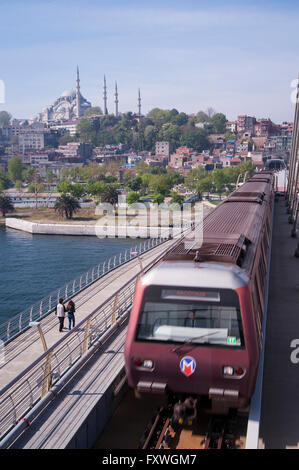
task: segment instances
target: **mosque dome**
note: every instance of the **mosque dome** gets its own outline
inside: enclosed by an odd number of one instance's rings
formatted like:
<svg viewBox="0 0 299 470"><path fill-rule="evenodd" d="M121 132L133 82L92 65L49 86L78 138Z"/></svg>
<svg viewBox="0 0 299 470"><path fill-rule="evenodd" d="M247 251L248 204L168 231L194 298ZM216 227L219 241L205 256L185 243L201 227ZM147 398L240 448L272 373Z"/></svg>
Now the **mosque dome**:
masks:
<svg viewBox="0 0 299 470"><path fill-rule="evenodd" d="M86 100L80 93L80 86L79 71L77 67L77 71L76 90L72 89L66 90L58 97L52 105L48 107L43 109L38 118L38 122L58 122L72 120L77 119L84 115L86 109L91 108L91 103Z"/></svg>
<svg viewBox="0 0 299 470"><path fill-rule="evenodd" d="M76 92L72 89L64 91L61 95L62 98L69 98L67 97L74 98L76 96Z"/></svg>

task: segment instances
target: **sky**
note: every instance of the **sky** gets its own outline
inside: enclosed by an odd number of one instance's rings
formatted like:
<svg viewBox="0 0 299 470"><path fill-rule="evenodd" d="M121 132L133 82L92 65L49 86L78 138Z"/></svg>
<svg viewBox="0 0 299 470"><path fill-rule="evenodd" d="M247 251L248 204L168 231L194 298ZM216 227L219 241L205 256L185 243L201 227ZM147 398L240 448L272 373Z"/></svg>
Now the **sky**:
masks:
<svg viewBox="0 0 299 470"><path fill-rule="evenodd" d="M8 110L15 118L32 118L55 101L64 90L75 88L77 64L80 70L81 94L95 106L102 106L103 75L106 75L108 91L108 111L113 113L113 97L115 80L118 84L120 112L137 111L138 87L141 91L142 111L145 115L151 108L176 109L190 114L212 107L218 112L223 112L229 120L235 120L239 114L270 118L275 122L292 121L294 117L294 105L291 100L292 83L299 75L299 2L295 0L276 1L234 0L221 1L183 0L71 0L0 0L0 79L5 83L5 103L0 104L0 110Z"/></svg>

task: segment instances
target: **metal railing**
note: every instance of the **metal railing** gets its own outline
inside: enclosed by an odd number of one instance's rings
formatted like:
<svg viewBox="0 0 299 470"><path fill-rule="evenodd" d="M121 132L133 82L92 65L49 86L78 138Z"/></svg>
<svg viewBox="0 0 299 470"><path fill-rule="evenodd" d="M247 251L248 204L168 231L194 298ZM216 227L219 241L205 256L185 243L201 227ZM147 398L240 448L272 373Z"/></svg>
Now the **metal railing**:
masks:
<svg viewBox="0 0 299 470"><path fill-rule="evenodd" d="M177 240L157 255L152 261L129 280L119 289L55 344L50 348L0 391L0 439L20 421L23 416L31 410L34 405L38 403L71 367L85 355L108 332L111 327L118 323L122 323L127 316L132 303L136 286L140 276L153 267L165 254L173 249L181 240Z"/></svg>
<svg viewBox="0 0 299 470"><path fill-rule="evenodd" d="M0 325L0 340L5 344L13 339L29 327L29 323L33 321L39 321L53 311L58 303L58 299L62 296L66 302L109 272L118 267L126 263L137 256L137 254L141 254L166 241L166 238L151 238L141 242L133 248L127 249L97 265L78 277L62 286L31 306Z"/></svg>

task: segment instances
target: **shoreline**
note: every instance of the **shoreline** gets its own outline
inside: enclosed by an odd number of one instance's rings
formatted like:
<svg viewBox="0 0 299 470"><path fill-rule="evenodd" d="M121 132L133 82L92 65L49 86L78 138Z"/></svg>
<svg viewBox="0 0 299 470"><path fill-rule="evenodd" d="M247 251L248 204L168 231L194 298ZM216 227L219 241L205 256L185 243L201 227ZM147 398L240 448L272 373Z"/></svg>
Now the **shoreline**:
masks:
<svg viewBox="0 0 299 470"><path fill-rule="evenodd" d="M33 234L58 235L95 236L99 238L153 238L175 236L182 232L185 228L190 227L190 219L186 213L186 219L183 214L176 218L167 220L154 217L152 224L149 224L150 220L147 215L142 215L139 221L131 216L124 220L122 216L111 217L111 220L99 218L96 220L92 218L86 218L82 224L82 220L57 221L55 220L27 220L23 218L10 216L5 218L0 218L0 225L9 228ZM204 218L207 212L214 210L217 206L206 200L203 205Z"/></svg>
<svg viewBox="0 0 299 470"><path fill-rule="evenodd" d="M99 238L152 238L175 236L183 231L185 226L140 226L136 227L135 225L101 225L96 223L87 225L85 224L61 224L37 223L9 217L5 222L5 226L8 228L33 234L44 235L88 236L96 236Z"/></svg>

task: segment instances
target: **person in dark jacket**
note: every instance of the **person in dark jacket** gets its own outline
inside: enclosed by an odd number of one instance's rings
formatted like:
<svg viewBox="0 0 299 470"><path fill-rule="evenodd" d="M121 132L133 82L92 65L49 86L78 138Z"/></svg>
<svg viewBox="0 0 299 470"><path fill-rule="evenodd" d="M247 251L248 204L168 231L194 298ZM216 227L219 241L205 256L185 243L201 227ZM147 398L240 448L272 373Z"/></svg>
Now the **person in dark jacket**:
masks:
<svg viewBox="0 0 299 470"><path fill-rule="evenodd" d="M70 300L67 305L67 309L69 324L69 330L71 330L71 327L72 323L74 328L75 326L75 315L74 317L75 309L75 305L73 301L71 300Z"/></svg>

